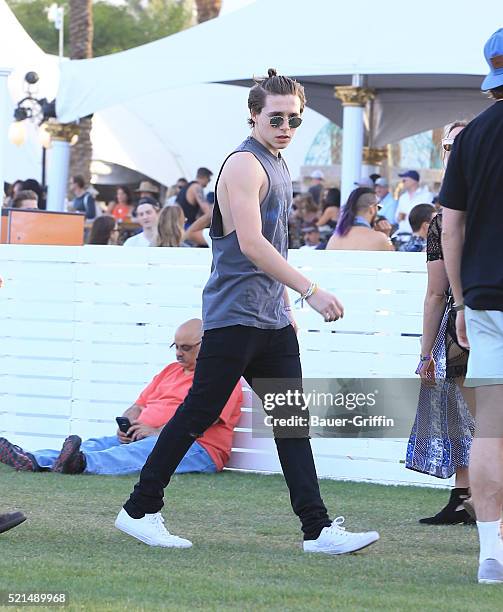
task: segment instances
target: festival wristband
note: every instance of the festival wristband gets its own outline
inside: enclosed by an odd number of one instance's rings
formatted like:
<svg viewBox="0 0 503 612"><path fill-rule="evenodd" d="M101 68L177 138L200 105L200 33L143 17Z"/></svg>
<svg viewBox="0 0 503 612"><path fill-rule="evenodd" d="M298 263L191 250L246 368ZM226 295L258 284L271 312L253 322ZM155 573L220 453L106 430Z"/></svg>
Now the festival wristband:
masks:
<svg viewBox="0 0 503 612"><path fill-rule="evenodd" d="M300 302L302 308L305 300L306 300L310 297L316 292L318 288L316 284L317 283L311 283L308 289L303 293L300 296L296 301L295 299L295 305L299 303Z"/></svg>

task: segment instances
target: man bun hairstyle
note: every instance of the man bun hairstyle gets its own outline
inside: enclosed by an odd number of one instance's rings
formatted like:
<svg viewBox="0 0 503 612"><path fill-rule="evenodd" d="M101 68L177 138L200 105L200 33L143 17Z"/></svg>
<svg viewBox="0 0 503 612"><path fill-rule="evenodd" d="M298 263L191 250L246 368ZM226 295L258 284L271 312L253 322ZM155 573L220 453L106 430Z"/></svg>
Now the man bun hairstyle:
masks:
<svg viewBox="0 0 503 612"><path fill-rule="evenodd" d="M306 102L304 87L294 79L286 76L278 75L277 70L273 68L269 68L267 77L258 78L254 77L255 84L250 90L248 98L248 106L250 113L260 114L265 105L266 95L295 95L299 97L300 103L300 111L302 115ZM250 127L254 127L255 123L251 117L248 120Z"/></svg>

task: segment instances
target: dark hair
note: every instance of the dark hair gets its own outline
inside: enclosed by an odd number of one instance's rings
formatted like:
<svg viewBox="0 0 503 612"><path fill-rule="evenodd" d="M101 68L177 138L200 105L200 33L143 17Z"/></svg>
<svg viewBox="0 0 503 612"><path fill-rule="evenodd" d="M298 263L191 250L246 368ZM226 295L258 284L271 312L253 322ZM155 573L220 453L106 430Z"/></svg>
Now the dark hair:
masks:
<svg viewBox="0 0 503 612"><path fill-rule="evenodd" d="M303 112L306 102L304 87L294 79L286 76L278 76L276 69L270 68L268 71L268 77L260 78L254 78L255 84L250 90L248 98L248 107L251 113L260 114L265 105L266 95L295 95L299 97L301 107L299 112ZM255 123L251 117L248 120L250 127L254 127Z"/></svg>
<svg viewBox="0 0 503 612"><path fill-rule="evenodd" d="M13 192L16 186L16 185L20 184L23 189L24 187L24 180L20 179L16 179L10 186L10 194L12 195Z"/></svg>
<svg viewBox="0 0 503 612"><path fill-rule="evenodd" d="M21 203L25 200L32 200L38 203L38 196L36 192L32 190L21 190L13 199L12 204L12 208L21 208Z"/></svg>
<svg viewBox="0 0 503 612"><path fill-rule="evenodd" d="M433 215L435 212L435 208L431 204L425 203L414 206L409 214L409 222L413 232L418 232L424 222L430 223Z"/></svg>
<svg viewBox="0 0 503 612"><path fill-rule="evenodd" d="M155 198L148 196L144 196L139 199L137 203L137 207L144 204L149 204L156 208L160 209L161 207L160 203Z"/></svg>
<svg viewBox="0 0 503 612"><path fill-rule="evenodd" d="M197 171L196 177L199 178L206 178L210 179L212 177L213 173L212 171L205 167L199 167Z"/></svg>
<svg viewBox="0 0 503 612"><path fill-rule="evenodd" d="M72 177L72 181L76 184L81 188L83 189L85 186L85 181L83 176L81 175L76 175Z"/></svg>
<svg viewBox="0 0 503 612"><path fill-rule="evenodd" d="M503 85L496 87L489 90L488 91L489 97L495 100L499 100L503 99Z"/></svg>
<svg viewBox="0 0 503 612"><path fill-rule="evenodd" d="M142 205L147 204L151 205L155 210L159 211L161 210L161 206L159 202L154 198L149 196L145 196L141 198L140 198L137 203L133 211L133 216L136 216L138 207Z"/></svg>
<svg viewBox="0 0 503 612"><path fill-rule="evenodd" d="M38 197L39 201L41 199L43 195L43 191L42 187L36 179L30 178L23 181L23 190L30 190L36 193Z"/></svg>
<svg viewBox="0 0 503 612"><path fill-rule="evenodd" d="M188 180L184 177L179 178L176 182L177 184L180 183L184 183L182 184L186 185L188 184Z"/></svg>
<svg viewBox="0 0 503 612"><path fill-rule="evenodd" d="M324 210L329 207L340 207L341 194L339 189L335 187L330 188L326 191L322 204L323 211Z"/></svg>
<svg viewBox="0 0 503 612"><path fill-rule="evenodd" d="M319 212L319 207L316 203L311 193L301 193L296 196L294 201L297 209L301 209L305 212Z"/></svg>
<svg viewBox="0 0 503 612"><path fill-rule="evenodd" d="M130 205L131 205L132 201L132 198L130 189L126 186L120 185L121 186L117 186L116 191L121 190L124 192L127 198L127 204Z"/></svg>
<svg viewBox="0 0 503 612"><path fill-rule="evenodd" d="M342 209L340 217L335 230L337 235L342 236L346 235L353 225L357 213L369 207L371 198L375 200L376 197L373 189L360 187L355 189L351 192L345 205Z"/></svg>
<svg viewBox="0 0 503 612"><path fill-rule="evenodd" d="M110 215L103 215L94 219L88 241L88 244L101 245L107 245L110 239L111 235L117 221Z"/></svg>

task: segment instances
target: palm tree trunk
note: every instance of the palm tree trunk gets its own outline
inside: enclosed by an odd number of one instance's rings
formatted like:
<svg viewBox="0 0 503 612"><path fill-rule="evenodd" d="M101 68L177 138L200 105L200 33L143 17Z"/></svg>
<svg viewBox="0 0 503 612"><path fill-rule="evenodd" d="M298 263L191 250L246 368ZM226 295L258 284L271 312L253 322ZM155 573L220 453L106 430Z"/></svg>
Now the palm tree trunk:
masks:
<svg viewBox="0 0 503 612"><path fill-rule="evenodd" d="M202 23L218 16L221 9L222 0L196 0L197 13L197 17L198 23Z"/></svg>
<svg viewBox="0 0 503 612"><path fill-rule="evenodd" d="M72 60L92 58L93 32L93 21L92 0L69 0L69 32L70 56ZM78 142L71 149L70 176L81 174L88 185L91 177L90 167L92 158L92 146L90 137L92 118L82 118L79 123L80 131Z"/></svg>

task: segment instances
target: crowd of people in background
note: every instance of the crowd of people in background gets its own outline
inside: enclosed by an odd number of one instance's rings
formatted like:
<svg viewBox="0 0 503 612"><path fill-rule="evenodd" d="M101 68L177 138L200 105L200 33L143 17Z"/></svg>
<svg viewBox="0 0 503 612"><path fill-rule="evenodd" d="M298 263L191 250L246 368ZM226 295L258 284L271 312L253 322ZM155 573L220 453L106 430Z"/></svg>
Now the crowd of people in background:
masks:
<svg viewBox="0 0 503 612"><path fill-rule="evenodd" d="M320 250L344 249L349 250L392 250L414 252L425 251L428 226L437 211L434 194L425 186L421 186L419 173L415 170L408 170L399 174L400 180L392 194L388 180L378 174L361 178L342 207L340 191L336 186L325 186L324 174L316 169L310 176L311 184L306 193L296 193L289 221L289 248L304 248Z"/></svg>
<svg viewBox="0 0 503 612"><path fill-rule="evenodd" d="M392 190L387 178L376 174L360 178L347 201L341 207L341 193L337 186L329 184L321 170L315 169L308 178L306 191L295 192L294 202L289 216L289 248L308 250L392 250L414 252L425 251L428 226L437 211L434 194L420 183L420 174L415 170L408 170L399 174L400 181ZM187 247L209 247L211 242L209 235L214 197L214 191L205 192L212 179L213 171L201 166L192 182L181 176L166 192L159 185L150 180L143 180L134 191L127 185L116 186L115 196L110 202L100 201L98 192L79 175L73 176L70 181L67 210L85 215L86 221L85 243L99 245ZM45 194L39 183L33 179L14 181L4 199L4 207L27 209L45 208Z"/></svg>

